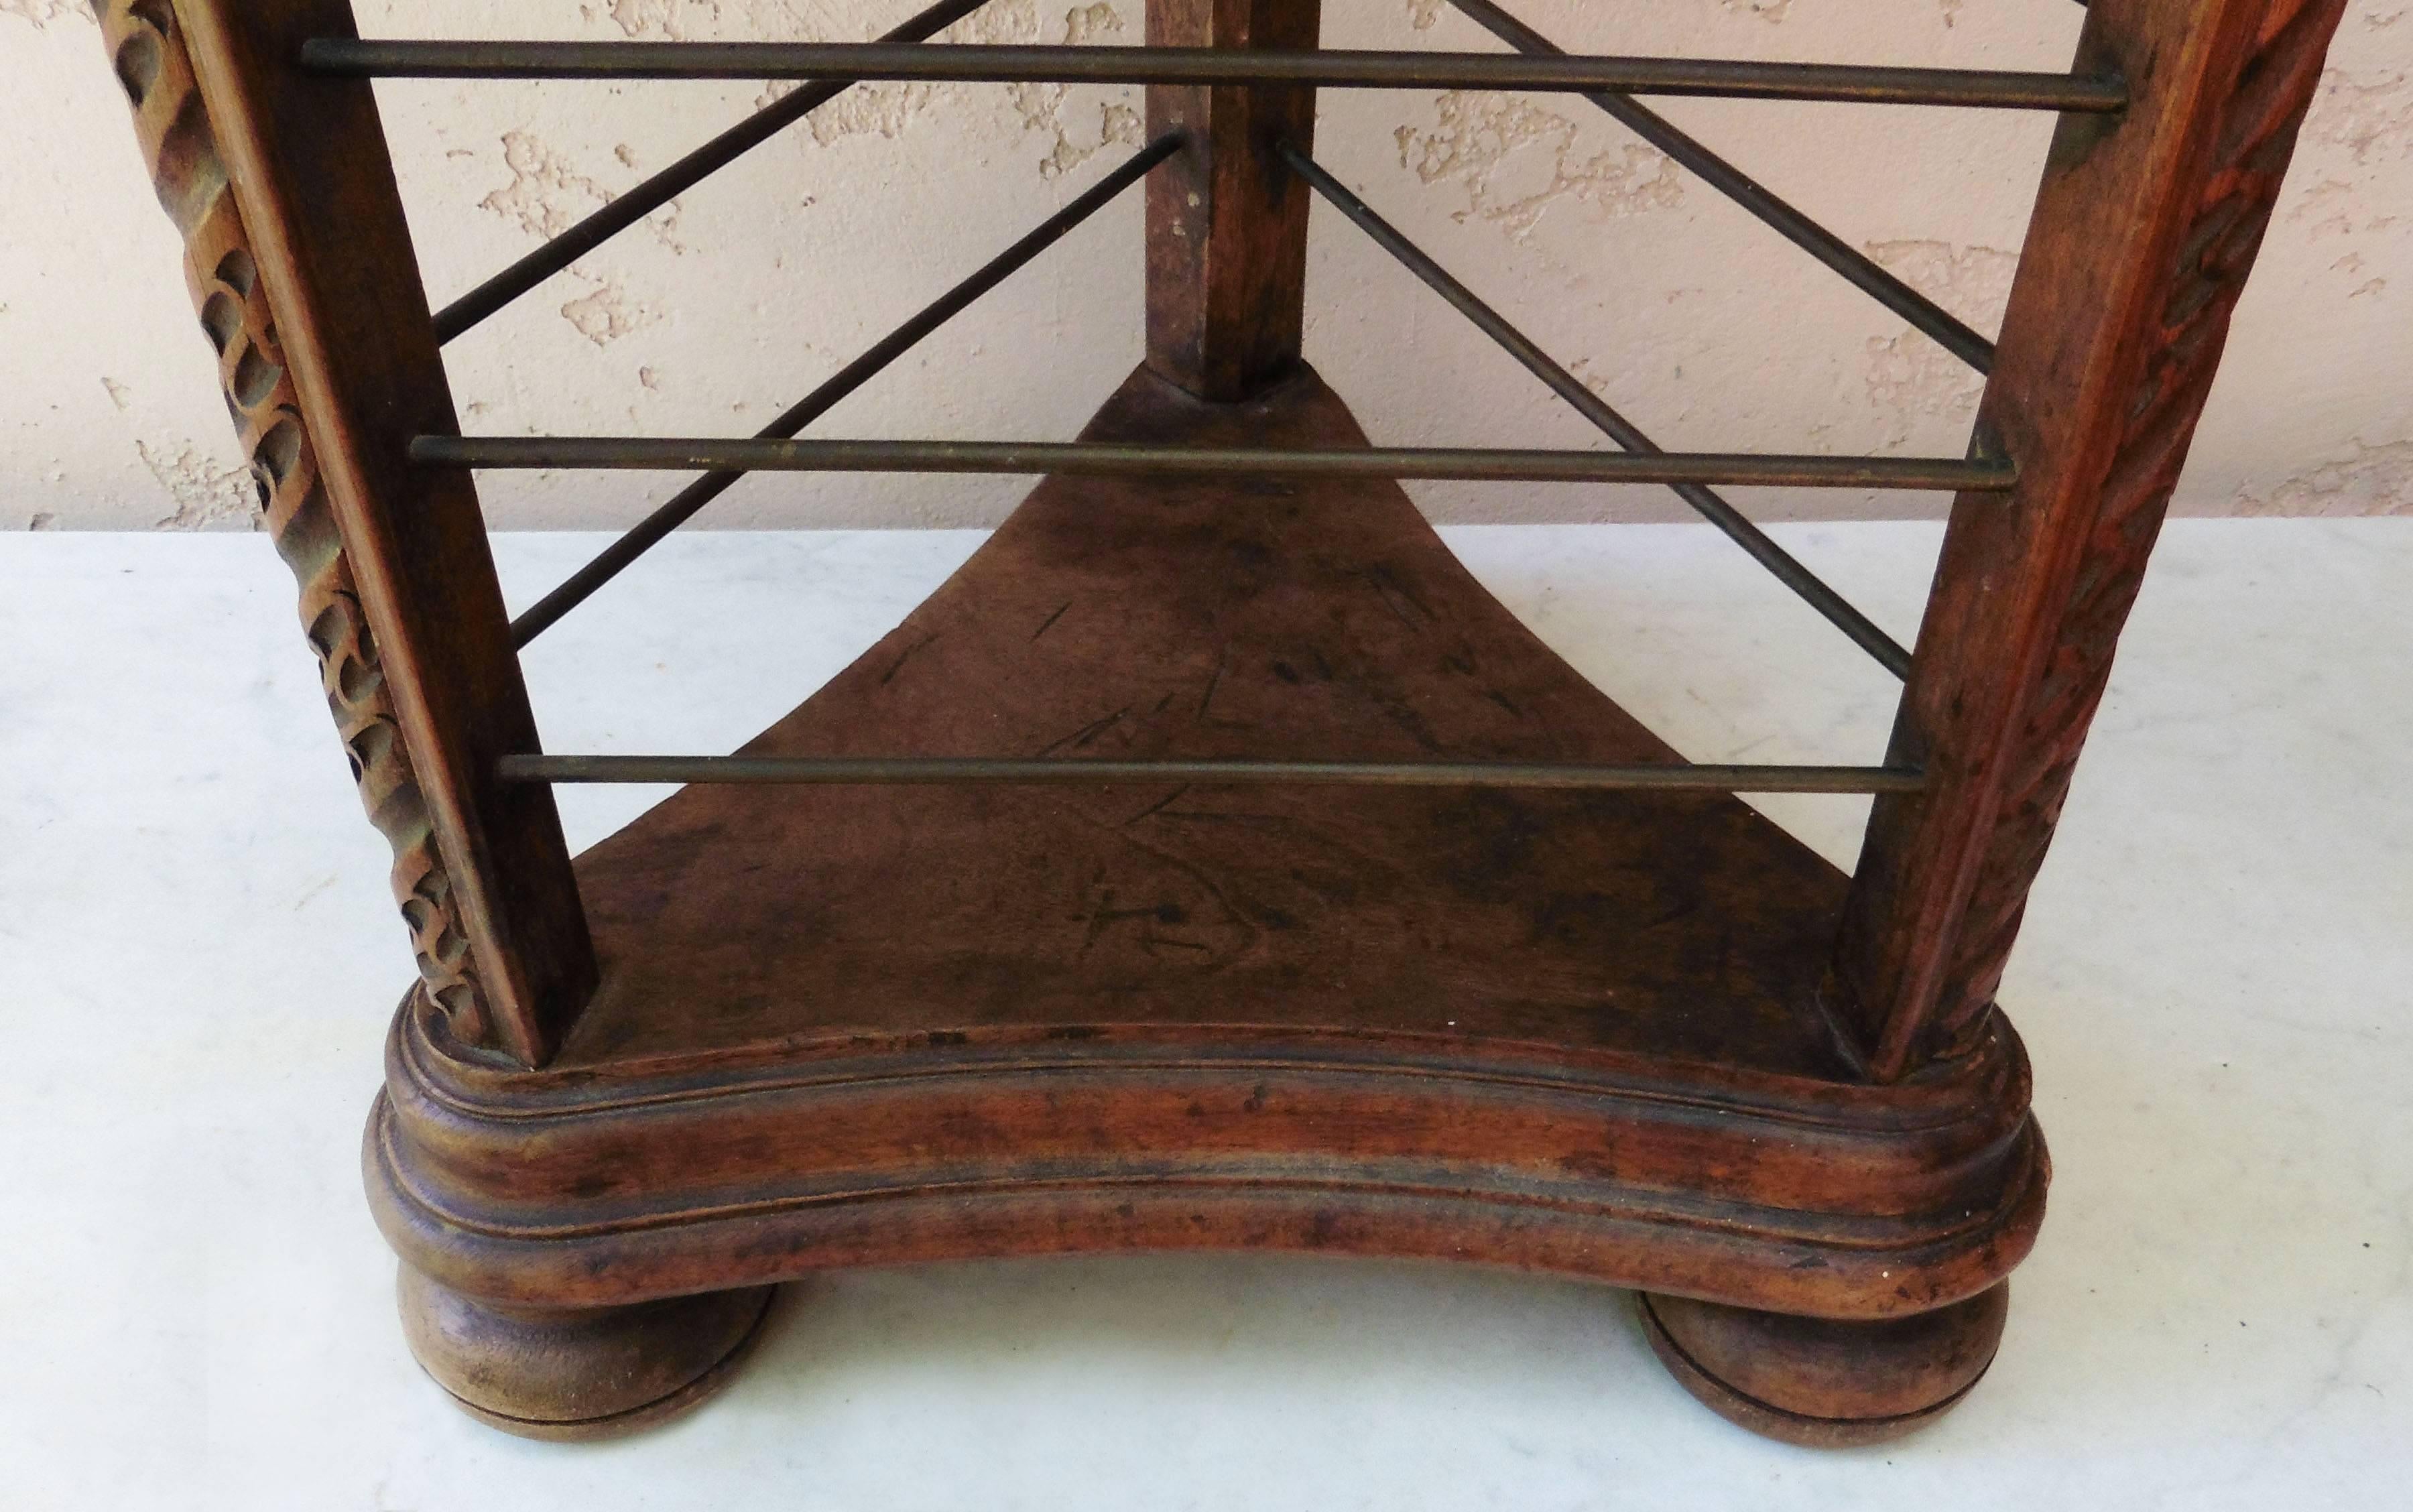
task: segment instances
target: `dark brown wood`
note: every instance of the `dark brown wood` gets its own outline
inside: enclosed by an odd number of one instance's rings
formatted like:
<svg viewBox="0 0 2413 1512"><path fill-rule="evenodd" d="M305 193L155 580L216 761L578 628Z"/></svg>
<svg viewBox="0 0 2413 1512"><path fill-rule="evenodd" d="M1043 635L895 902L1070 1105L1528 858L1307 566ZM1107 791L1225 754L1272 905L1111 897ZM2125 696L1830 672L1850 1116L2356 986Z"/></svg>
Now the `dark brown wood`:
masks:
<svg viewBox="0 0 2413 1512"><path fill-rule="evenodd" d="M1807 1446L1838 1447L1891 1442L1928 1425L1962 1401L1994 1358L2007 1315L2009 1283L2004 1283L1943 1309L1881 1321L1841 1321L1750 1311L1695 1299L1640 1295L1636 1306L1652 1350L1687 1390L1729 1420L1763 1435Z"/></svg>
<svg viewBox="0 0 2413 1512"><path fill-rule="evenodd" d="M322 472L319 430L307 417L296 369L278 335L300 329L271 307L270 285L284 274L256 247L196 77L177 12L162 0L112 0L102 11L103 35L161 201L185 238L186 280L204 331L219 356L221 384L260 498L263 523L300 583L302 621L318 660L324 690L370 817L393 848L392 887L412 937L423 989L464 1044L501 1044L500 1027L517 1011L508 980L492 977L492 951L470 924L456 846L447 849L436 820L447 806L422 779L394 679L410 659L392 634L373 631L336 496L335 468Z"/></svg>
<svg viewBox="0 0 2413 1512"><path fill-rule="evenodd" d="M292 65L303 38L355 34L345 0L135 0L112 9L120 79L155 58L163 80L199 82L145 112L176 111L151 133L164 199L181 225L241 243L240 277L220 278L224 257L196 280L207 299L231 297L253 369L229 368L229 391L264 479L309 516L304 533L280 532L289 559L304 562L305 599L340 594L338 613L311 630L334 680L352 668L375 673L377 713L364 723L338 699L338 717L365 778L397 738L408 763L365 794L374 813L389 801L405 808L381 825L392 835L427 826L435 856L404 901L423 956L437 950L448 979L438 996L463 1015L462 1037L531 1065L544 1060L594 986L595 963L550 792L495 779L495 759L538 746L471 480L465 471L412 468L405 453L412 435L456 433L455 417L369 84L300 74Z"/></svg>
<svg viewBox="0 0 2413 1512"><path fill-rule="evenodd" d="M1845 1073L1814 994L1844 885L1841 875L1741 803L1717 794L1126 785L1095 788L688 789L580 858L578 871L608 980L562 1051L562 1068L704 1052L792 1060L806 1041L1001 1025L1090 1025L1106 1003L1142 995L1147 1019L1215 1025L1243 1005L1262 1026L1473 1029L1557 1045L1655 1052L1807 1076ZM972 561L862 659L740 755L1123 759L1484 760L1665 763L1678 756L1551 654L1451 557L1398 485L1381 481L1056 478L1042 485ZM1136 375L1086 433L1092 437L1355 447L1366 439L1330 390L1306 374L1253 403L1218 408Z"/></svg>
<svg viewBox="0 0 2413 1512"><path fill-rule="evenodd" d="M2124 118L2065 117L2056 135L1978 422L1982 448L2016 463L2021 481L2012 497L1961 495L1953 512L1889 757L1931 774L1923 793L1878 800L1838 945L1836 997L1884 1078L1963 1049L1982 1030L2147 560L2219 361L2231 313L2253 262L2344 0L2095 0L2079 50L2080 69L2117 69L2133 100Z"/></svg>
<svg viewBox="0 0 2413 1512"><path fill-rule="evenodd" d="M1189 131L1190 147L1152 177L1147 189L1147 354L1153 370L1195 395L1222 402L1242 399L1286 377L1298 363L1301 347L1309 193L1273 152L1281 140L1311 147L1316 95L1313 87L1151 86L1146 91L1148 134ZM1266 50L1313 49L1320 34L1320 0L1147 0L1147 38L1151 45Z"/></svg>
<svg viewBox="0 0 2413 1512"><path fill-rule="evenodd" d="M456 432L368 86L296 71L304 37L352 35L343 0L107 0L103 22L264 502L418 946L421 974L396 1016L363 1155L373 1208L405 1265L402 1303L414 1352L465 1408L514 1433L594 1437L659 1420L718 1388L761 1327L771 1285L825 1267L993 1254L1233 1248L1450 1259L1638 1287L1651 1342L1688 1388L1739 1423L1798 1443L1873 1443L1957 1403L1991 1360L2050 1179L2021 1048L1991 998L2339 11L2339 0L2095 0L2078 66L2123 79L2128 112L2062 123L1981 413L1980 451L2018 466L2018 494L1958 501L1891 756L1931 774L1921 794L1883 797L1852 882L1735 798L1699 793L1252 785L695 787L570 864L547 791L497 778L536 739L467 475L408 465L408 438ZM1052 477L950 582L864 658L746 749L750 756L1668 763L1678 756L1519 627L1451 557L1396 483L1356 476ZM1311 89L1151 89L1151 124L1192 139L1149 186L1148 357L1087 434L1139 445L1365 448L1349 411L1299 361L1307 192L1273 152L1312 132ZM1149 0L1152 42L1264 50L1313 46L1318 7L1278 0Z"/></svg>
<svg viewBox="0 0 2413 1512"><path fill-rule="evenodd" d="M606 983L546 1072L501 1071L457 1053L433 1017L404 1012L365 1159L381 1222L410 1267L466 1295L518 1306L592 1307L792 1278L826 1267L1016 1253L1266 1247L1456 1260L1547 1271L1764 1308L1865 1318L1932 1309L1992 1286L2027 1250L2046 1178L2021 1050L2006 1028L1947 1075L1883 1089L1858 1085L1815 1001L1843 879L1739 801L1719 795L1123 786L1094 789L690 787L580 859ZM1674 760L1674 754L1540 645L1456 563L1395 483L1052 479L909 620L748 749L748 754L1284 754ZM1143 369L1090 427L1091 437L1363 445L1343 406L1309 373L1245 405L1200 403Z"/></svg>
<svg viewBox="0 0 2413 1512"><path fill-rule="evenodd" d="M405 1267L399 1274L398 1297L407 1339L418 1361L464 1410L495 1427L526 1438L584 1440L624 1436L682 1416L724 1388L760 1334L775 1301L776 1288L759 1287L678 1297L617 1308L562 1311L496 1306L466 1297Z"/></svg>

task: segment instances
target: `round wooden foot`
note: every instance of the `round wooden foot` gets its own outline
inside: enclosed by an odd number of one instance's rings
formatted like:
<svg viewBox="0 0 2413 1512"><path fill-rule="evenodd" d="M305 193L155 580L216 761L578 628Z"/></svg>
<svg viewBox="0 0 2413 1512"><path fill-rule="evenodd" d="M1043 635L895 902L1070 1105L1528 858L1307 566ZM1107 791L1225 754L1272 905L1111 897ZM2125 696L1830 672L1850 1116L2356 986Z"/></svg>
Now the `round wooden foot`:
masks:
<svg viewBox="0 0 2413 1512"><path fill-rule="evenodd" d="M1644 1328L1658 1357L1694 1396L1734 1423L1769 1437L1809 1446L1845 1446L1887 1442L1923 1427L1958 1404L1991 1365L2006 1322L2008 1287L2006 1282L1974 1297L1937 1311L1878 1322L1846 1322L1798 1317L1649 1294L1637 1297Z"/></svg>
<svg viewBox="0 0 2413 1512"><path fill-rule="evenodd" d="M421 1366L469 1414L504 1431L541 1440L586 1440L618 1436L658 1424L698 1405L728 1384L735 1367L758 1336L777 1288L747 1288L615 1308L567 1312L497 1307L452 1291L405 1266L397 1287L406 1337Z"/></svg>

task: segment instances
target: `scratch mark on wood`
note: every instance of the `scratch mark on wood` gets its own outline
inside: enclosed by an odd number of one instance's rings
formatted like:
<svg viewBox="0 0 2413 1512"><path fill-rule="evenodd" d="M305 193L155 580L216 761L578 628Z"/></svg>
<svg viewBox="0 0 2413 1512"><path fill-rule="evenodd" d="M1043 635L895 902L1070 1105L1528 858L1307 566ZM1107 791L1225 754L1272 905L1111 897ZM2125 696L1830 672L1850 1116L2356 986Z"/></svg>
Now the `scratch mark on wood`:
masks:
<svg viewBox="0 0 2413 1512"><path fill-rule="evenodd" d="M939 637L934 631L902 652L880 680L880 686L886 687L895 679L908 660L933 643Z"/></svg>
<svg viewBox="0 0 2413 1512"><path fill-rule="evenodd" d="M1211 703L1223 676L1228 660L1228 649L1219 650L1217 664L1202 697L1193 722L1206 723Z"/></svg>
<svg viewBox="0 0 2413 1512"><path fill-rule="evenodd" d="M1179 799L1191 791L1190 784L1184 784L1174 789L1162 798L1125 822L1126 825L1137 823L1157 814Z"/></svg>
<svg viewBox="0 0 2413 1512"><path fill-rule="evenodd" d="M1429 608L1393 574L1387 567L1378 565L1365 571L1361 575L1402 624L1420 632L1434 617Z"/></svg>
<svg viewBox="0 0 2413 1512"><path fill-rule="evenodd" d="M1050 744L1035 754L1044 758L1066 748L1077 749L1087 746L1098 736L1119 722L1131 713L1130 705L1126 706L1084 726Z"/></svg>

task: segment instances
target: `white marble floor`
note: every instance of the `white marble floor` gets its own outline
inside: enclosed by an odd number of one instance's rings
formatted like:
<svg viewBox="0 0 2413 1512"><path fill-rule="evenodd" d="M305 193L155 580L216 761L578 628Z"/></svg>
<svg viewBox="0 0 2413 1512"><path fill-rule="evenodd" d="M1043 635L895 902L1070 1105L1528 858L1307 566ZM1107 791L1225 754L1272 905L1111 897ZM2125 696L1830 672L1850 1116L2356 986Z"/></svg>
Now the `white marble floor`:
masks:
<svg viewBox="0 0 2413 1512"><path fill-rule="evenodd" d="M391 1311L392 1267L360 1199L354 1148L407 955L295 628L289 582L259 538L0 536L0 1505L12 1509L1085 1508L2384 1507L2413 1492L2413 522L2178 524L2154 569L2004 995L2031 1047L2058 1180L1996 1370L1962 1410L1923 1436L1883 1450L1813 1454L1752 1440L1697 1408L1651 1363L1614 1294L1541 1281L1405 1267L1242 1257L985 1264L836 1277L796 1289L747 1375L701 1416L638 1440L585 1448L520 1443L458 1416L407 1361ZM1546 527L1453 531L1477 573L1577 664L1698 759L1870 760L1883 742L1888 682L1713 538L1694 527ZM555 749L725 749L865 645L970 549L972 536L682 536L531 651L531 684ZM1786 541L1906 635L1936 537L1921 526L1789 528ZM500 541L513 596L523 602L597 545L589 536ZM1856 804L1805 797L1772 812L1848 865ZM577 793L568 817L582 842L615 825L644 795Z"/></svg>

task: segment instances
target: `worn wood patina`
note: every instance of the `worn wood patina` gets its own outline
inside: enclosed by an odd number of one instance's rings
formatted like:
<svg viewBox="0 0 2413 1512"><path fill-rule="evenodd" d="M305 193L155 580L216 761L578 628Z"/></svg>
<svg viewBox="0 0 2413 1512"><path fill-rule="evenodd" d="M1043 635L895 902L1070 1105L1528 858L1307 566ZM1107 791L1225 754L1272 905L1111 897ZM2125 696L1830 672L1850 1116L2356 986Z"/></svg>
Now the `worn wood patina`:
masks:
<svg viewBox="0 0 2413 1512"><path fill-rule="evenodd" d="M2036 1236L2049 1173L2023 1054L1994 992L2341 8L2340 0L2094 0L2070 78L1852 79L1928 97L2065 107L1999 343L1961 333L1991 369L1967 481L1952 517L1887 763L1840 778L1881 793L1857 873L1845 877L1730 793L1651 786L1681 758L1553 655L1464 571L1394 481L1362 476L1075 468L1048 479L947 584L855 663L745 749L797 774L826 759L1517 763L1599 780L1349 784L1099 778L788 786L701 779L573 861L563 844L468 471L443 459L454 412L362 56L304 43L355 35L345 0L107 0L103 34L186 258L186 275L369 814L387 838L420 971L395 1016L363 1156L373 1209L401 1258L406 1333L429 1374L482 1420L533 1437L602 1437L685 1411L731 1378L784 1282L829 1267L1061 1252L1270 1249L1491 1265L1631 1287L1652 1348L1700 1400L1753 1430L1805 1444L1873 1443L1933 1420L1977 1385L2006 1324L2007 1277ZM1366 449L1350 409L1300 358L1314 89L1247 74L1251 55L1314 48L1319 7L1264 0L1148 0L1150 44L1223 50L1213 82L1150 86L1151 149L1083 203L1147 180L1147 355L1083 437L1139 448ZM1846 86L1787 65L1711 65L1686 75L1710 88L1815 94ZM1063 212L925 315L936 323L1078 222ZM1517 334L1428 264L1426 280L1516 350ZM969 8L955 0L891 34L925 37ZM1488 4L1478 8L1528 55L1552 51Z"/></svg>

